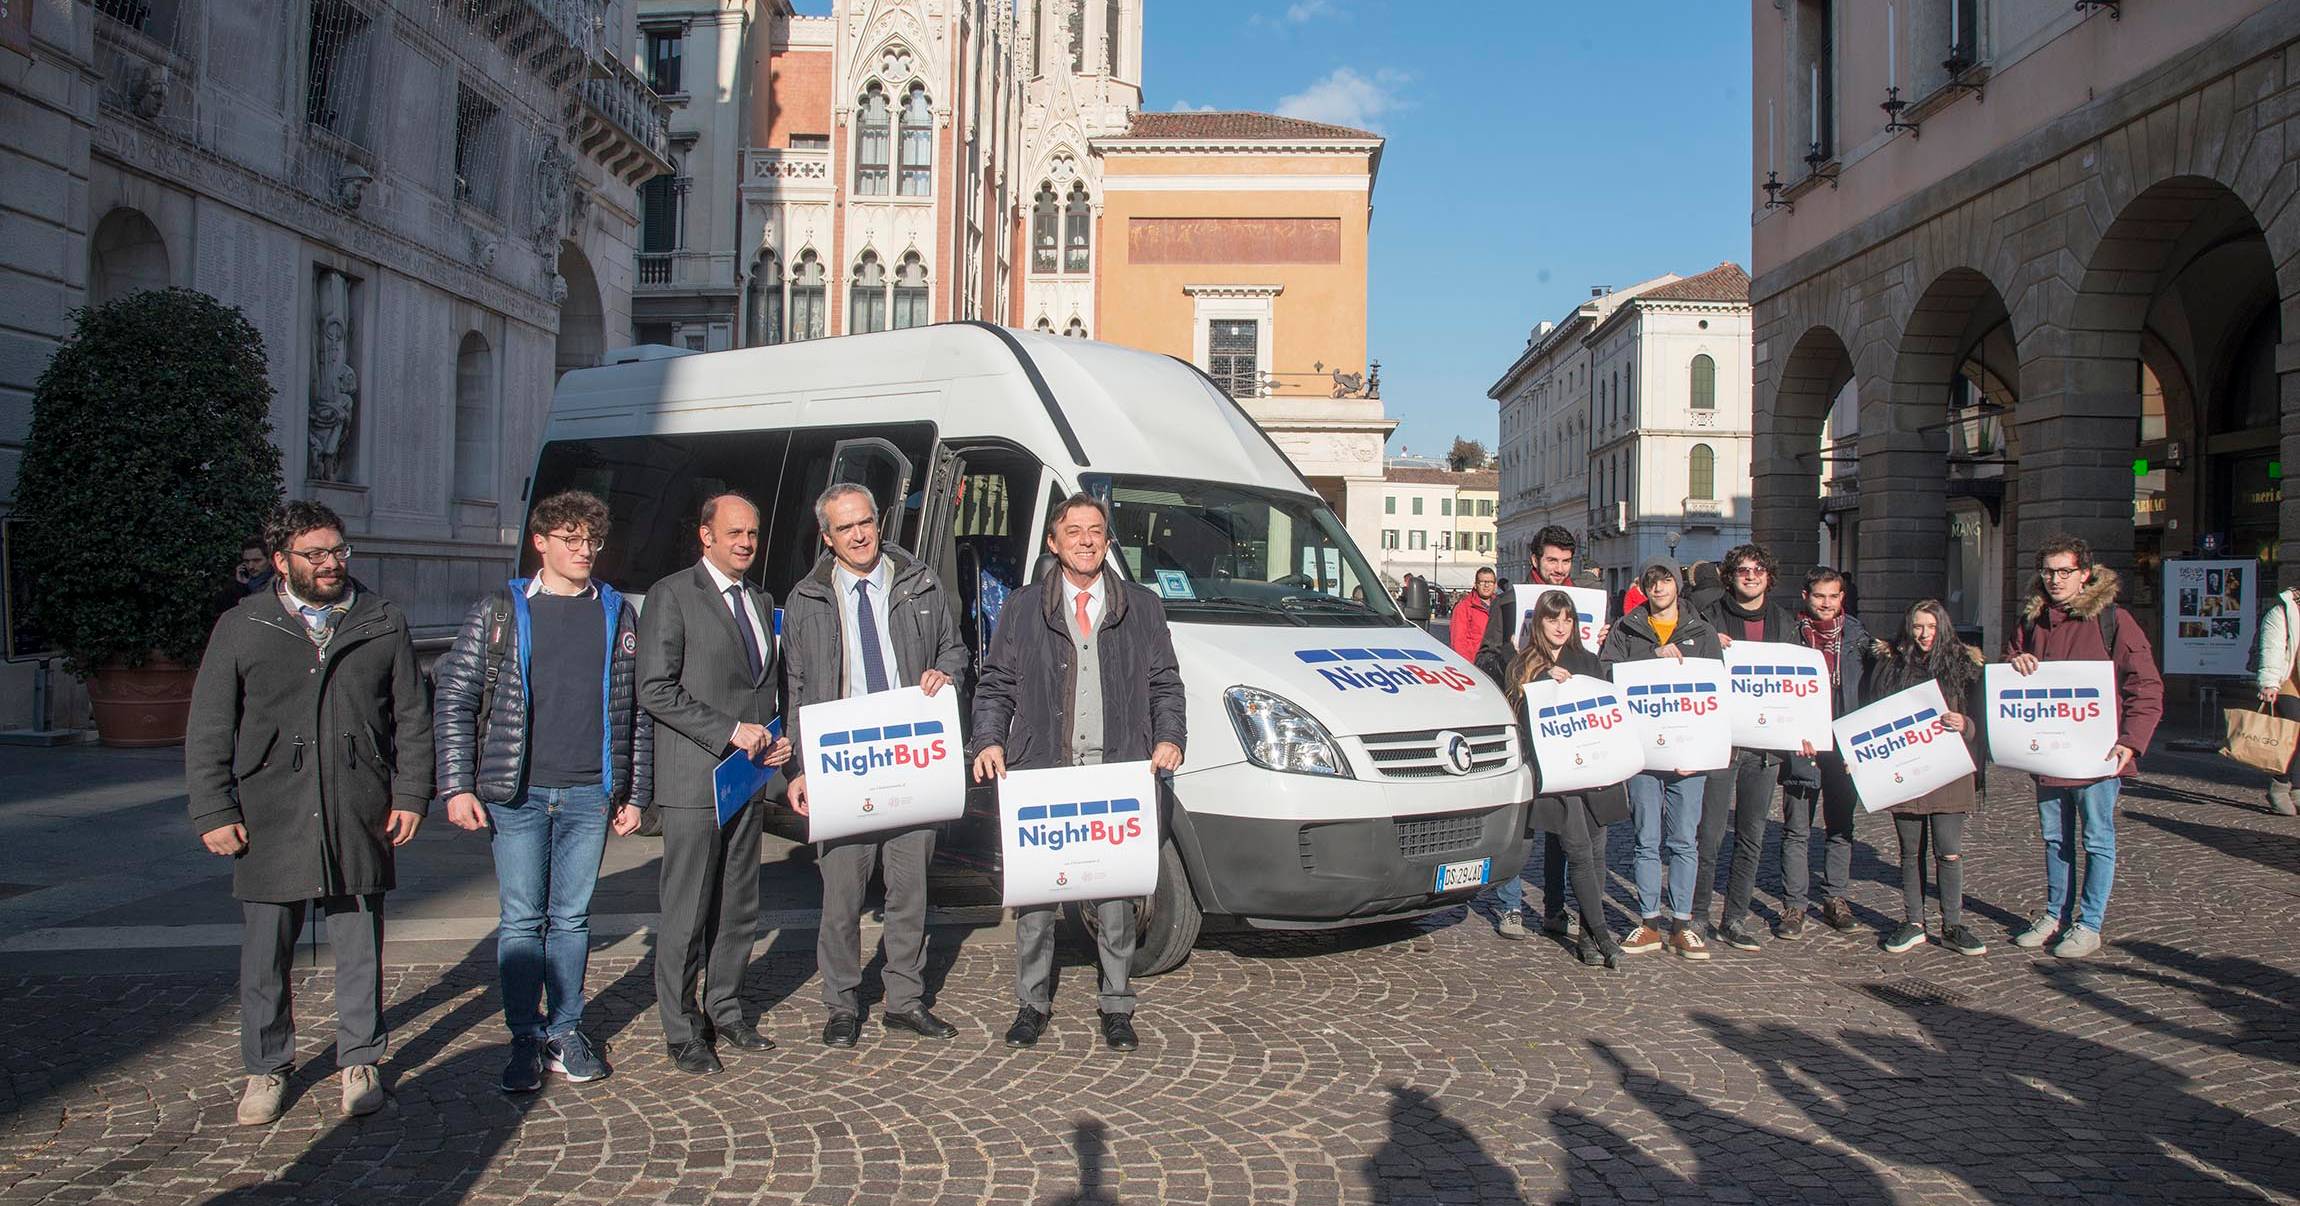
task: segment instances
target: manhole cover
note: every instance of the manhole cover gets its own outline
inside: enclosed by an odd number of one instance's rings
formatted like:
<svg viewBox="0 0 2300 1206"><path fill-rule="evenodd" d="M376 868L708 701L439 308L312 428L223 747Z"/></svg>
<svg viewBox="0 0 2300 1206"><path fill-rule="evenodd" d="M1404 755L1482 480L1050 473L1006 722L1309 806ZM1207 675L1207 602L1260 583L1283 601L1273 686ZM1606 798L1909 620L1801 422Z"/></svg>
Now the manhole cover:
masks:
<svg viewBox="0 0 2300 1206"><path fill-rule="evenodd" d="M1888 1005L1898 1008L1926 1006L1950 1006L1962 1004L1970 999L1970 993L1935 984L1915 977L1904 977L1886 981L1855 983L1852 987Z"/></svg>

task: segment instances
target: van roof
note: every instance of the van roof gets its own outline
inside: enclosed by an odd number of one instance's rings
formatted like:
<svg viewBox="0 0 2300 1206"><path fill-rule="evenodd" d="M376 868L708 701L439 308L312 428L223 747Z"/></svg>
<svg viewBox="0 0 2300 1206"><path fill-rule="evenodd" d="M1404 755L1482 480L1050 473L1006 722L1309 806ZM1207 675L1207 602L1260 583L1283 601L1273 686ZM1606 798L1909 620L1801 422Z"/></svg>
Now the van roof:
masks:
<svg viewBox="0 0 2300 1206"><path fill-rule="evenodd" d="M1311 488L1256 424L1199 369L1173 357L1101 343L968 321L604 366L569 372L558 382L545 439L556 440L931 420L943 439L997 436L1021 443L1068 477L1081 470L1217 481L1312 494Z"/></svg>

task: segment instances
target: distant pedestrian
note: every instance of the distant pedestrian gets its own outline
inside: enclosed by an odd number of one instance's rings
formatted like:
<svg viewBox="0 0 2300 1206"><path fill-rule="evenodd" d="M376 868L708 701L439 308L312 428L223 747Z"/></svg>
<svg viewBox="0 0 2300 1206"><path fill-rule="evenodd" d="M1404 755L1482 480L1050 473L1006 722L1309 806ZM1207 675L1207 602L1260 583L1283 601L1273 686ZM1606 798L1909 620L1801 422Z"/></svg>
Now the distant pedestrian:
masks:
<svg viewBox="0 0 2300 1206"><path fill-rule="evenodd" d="M1449 630L1449 643L1455 652L1468 661L1475 662L1480 644L1484 638L1497 597L1498 577L1491 567L1481 567L1476 571L1473 591L1464 597L1453 610Z"/></svg>
<svg viewBox="0 0 2300 1206"><path fill-rule="evenodd" d="M326 919L333 961L342 1111L351 1116L380 1110L386 1096L376 1067L387 1047L380 968L383 895L395 885L395 849L413 839L427 811L433 784L431 720L404 614L351 576L342 521L324 504L299 500L284 504L267 529L276 589L247 596L217 621L200 663L185 744L189 815L207 850L233 859L233 893L242 903L244 926L240 965L241 1054L247 1078L236 1116L243 1125L264 1125L279 1117L295 1053L289 971L296 942L313 901Z"/></svg>
<svg viewBox="0 0 2300 1206"><path fill-rule="evenodd" d="M2081 958L2097 952L2116 868L2115 813L2123 775L2133 774L2163 715L2163 683L2144 629L2116 600L2120 578L2108 567L2095 564L2087 542L2061 533L2048 537L2039 549L2036 580L2021 619L2008 640L2009 659L2016 673L2031 674L2044 661L2094 660L2114 663L2119 733L2110 772L2092 780L2036 776L2040 824L2046 856L2046 906L2014 943L2033 950L2059 938L2051 953L2061 958ZM2080 827L2085 866L2080 889L2075 880Z"/></svg>
<svg viewBox="0 0 2300 1206"><path fill-rule="evenodd" d="M2277 593L2273 605L2262 620L2256 685L2260 702L2272 705L2277 715L2285 719L2300 721L2300 588L2288 588ZM2270 779L2266 803L2273 813L2284 816L2296 815L2296 802L2300 802L2300 751L2280 778Z"/></svg>
<svg viewBox="0 0 2300 1206"><path fill-rule="evenodd" d="M1624 954L1648 953L1665 945L1689 960L1708 960L1709 946L1694 922L1692 908L1706 772L1645 772L1630 778L1627 787L1636 835L1634 874L1642 922L1621 945ZM1679 605L1678 566L1667 558L1652 558L1638 578L1646 601L1614 625L1600 658L1608 669L1623 662L1655 659L1720 658L1722 650L1708 621Z"/></svg>
<svg viewBox="0 0 2300 1206"><path fill-rule="evenodd" d="M1928 849L1934 866L1941 919L1941 945L1970 957L1985 954L1987 945L1962 921L1962 842L1966 818L1978 806L1978 775L1968 775L1890 809L1900 850L1905 922L1885 936L1881 944L1887 952L1902 953L1926 941L1924 887ZM1931 681L1937 685L1948 708L1943 727L1962 738L1977 765L1982 759L1979 723L1981 656L1959 641L1943 603L1925 599L1907 612L1902 635L1873 669L1870 694L1878 699Z"/></svg>

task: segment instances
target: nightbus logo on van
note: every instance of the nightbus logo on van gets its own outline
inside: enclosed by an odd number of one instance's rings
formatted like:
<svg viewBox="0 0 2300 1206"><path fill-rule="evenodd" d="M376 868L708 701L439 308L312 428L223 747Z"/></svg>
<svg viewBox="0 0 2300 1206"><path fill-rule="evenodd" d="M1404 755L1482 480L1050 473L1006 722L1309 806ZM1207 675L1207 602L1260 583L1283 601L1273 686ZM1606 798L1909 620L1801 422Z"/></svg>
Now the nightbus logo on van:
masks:
<svg viewBox="0 0 2300 1206"><path fill-rule="evenodd" d="M1406 687L1444 687L1462 693L1475 685L1477 680L1462 670L1444 664L1444 658L1436 652L1417 649L1379 648L1300 649L1294 653L1299 661L1318 668L1318 674L1337 690L1376 689L1386 694L1395 694Z"/></svg>
<svg viewBox="0 0 2300 1206"><path fill-rule="evenodd" d="M1137 798L1114 799L1025 806L1016 809L1017 845L1059 851L1075 843L1105 843L1116 847L1143 836L1142 805Z"/></svg>
<svg viewBox="0 0 2300 1206"><path fill-rule="evenodd" d="M1536 714L1538 735L1553 738L1565 738L1590 730L1610 730L1625 719L1620 698L1611 694L1602 694L1581 700L1540 708Z"/></svg>
<svg viewBox="0 0 2300 1206"><path fill-rule="evenodd" d="M1628 686L1624 692L1629 707L1643 716L1656 718L1681 713L1700 716L1717 711L1722 705L1714 682L1688 682L1675 684L1660 683Z"/></svg>
<svg viewBox="0 0 2300 1206"><path fill-rule="evenodd" d="M1818 671L1815 667L1794 665L1774 666L1733 666L1730 671L1729 688L1732 694L1762 699L1775 696L1806 698L1820 694L1823 688Z"/></svg>
<svg viewBox="0 0 2300 1206"><path fill-rule="evenodd" d="M2102 711L2101 692L2094 688L2013 688L2000 691L1997 696L1998 718L2034 722L2045 720L2085 721L2099 716Z"/></svg>
<svg viewBox="0 0 2300 1206"><path fill-rule="evenodd" d="M1855 735L1847 742L1856 762L1865 763L1881 760L1898 750L1919 744L1928 744L1947 730L1938 710L1928 707L1896 720Z"/></svg>
<svg viewBox="0 0 2300 1206"><path fill-rule="evenodd" d="M913 723L825 733L811 740L821 771L862 776L874 770L896 767L923 768L948 758L950 751L941 721L920 721Z"/></svg>

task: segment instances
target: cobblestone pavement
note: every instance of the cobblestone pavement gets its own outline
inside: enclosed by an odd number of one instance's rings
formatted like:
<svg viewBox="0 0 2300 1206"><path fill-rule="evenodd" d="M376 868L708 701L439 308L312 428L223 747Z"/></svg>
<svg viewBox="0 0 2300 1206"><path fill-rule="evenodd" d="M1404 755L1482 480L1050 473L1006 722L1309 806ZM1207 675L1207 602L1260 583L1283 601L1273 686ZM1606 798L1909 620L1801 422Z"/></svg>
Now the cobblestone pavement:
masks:
<svg viewBox="0 0 2300 1206"><path fill-rule="evenodd" d="M2290 946L2300 867L2300 823L2257 810L2257 776L2193 759L2156 768L2126 797L2108 948L2075 965L2011 948L2005 931L2038 903L2041 859L2025 783L2001 774L1967 841L1969 913L1993 949L1977 960L1932 947L1893 957L1876 948L1876 928L1899 919L1890 824L1865 820L1855 895L1866 927L1695 964L1655 954L1612 974L1582 967L1553 941L1500 941L1486 901L1415 926L1339 935L1209 938L1182 970L1143 985L1142 1049L1124 1057L1099 1049L1084 954L1073 952L1048 1042L1028 1054L1003 1049L1011 950L982 933L937 929L938 1010L965 1027L957 1041L935 1045L868 1026L859 1051L821 1049L809 937L776 938L745 985L779 1051L727 1054L724 1075L698 1082L666 1066L644 957L595 960L592 1022L620 1065L613 1079L510 1100L492 1087L504 1052L489 943L460 963L390 969L390 1106L364 1121L340 1118L325 1043L327 974L302 975L307 1024L287 1118L270 1128L235 1128L236 1024L227 974L137 972L0 977L0 1201L709 1202L1203 1202L2300 1200L2300 958ZM1627 825L1613 829L1616 926L1626 917Z"/></svg>

